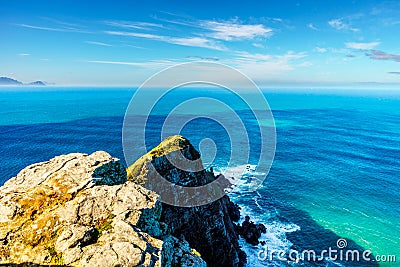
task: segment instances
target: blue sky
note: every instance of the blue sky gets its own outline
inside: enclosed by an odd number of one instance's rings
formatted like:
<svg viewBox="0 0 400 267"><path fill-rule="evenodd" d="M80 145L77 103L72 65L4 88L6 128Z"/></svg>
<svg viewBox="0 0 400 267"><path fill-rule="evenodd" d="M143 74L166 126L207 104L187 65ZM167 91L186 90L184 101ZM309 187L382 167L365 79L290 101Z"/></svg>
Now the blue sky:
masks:
<svg viewBox="0 0 400 267"><path fill-rule="evenodd" d="M25 82L37 80L42 80L60 85L136 86L153 74L166 67L182 62L200 60L215 61L237 68L252 78L262 87L365 87L400 88L400 1L189 1L31 1L3 0L0 4L0 28L2 39L0 43L0 75L14 78Z"/></svg>

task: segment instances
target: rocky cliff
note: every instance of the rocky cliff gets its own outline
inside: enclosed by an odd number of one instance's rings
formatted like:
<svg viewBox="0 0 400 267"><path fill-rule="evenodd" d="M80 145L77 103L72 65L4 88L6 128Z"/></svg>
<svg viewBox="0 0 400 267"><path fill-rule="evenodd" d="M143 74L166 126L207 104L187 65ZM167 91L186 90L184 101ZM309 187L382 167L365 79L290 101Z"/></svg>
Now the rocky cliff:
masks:
<svg viewBox="0 0 400 267"><path fill-rule="evenodd" d="M90 155L76 153L56 157L46 162L39 163L26 167L15 177L6 182L0 189L0 265L13 264L31 265L30 263L80 266L206 266L199 253L190 247L187 241L179 239L169 234L169 226L161 221L162 206L158 195L130 181L126 181L126 171L119 161L105 152L98 151Z"/></svg>
<svg viewBox="0 0 400 267"><path fill-rule="evenodd" d="M240 216L239 207L230 201L227 195L208 204L189 207L181 207L163 203L160 195L142 186L159 174L173 185L192 187L200 187L213 182L216 178L212 171L204 171L200 156L188 140L180 136L173 136L165 140L159 145L141 158L126 170L117 158L113 158L106 152L99 151L90 155L78 153L59 156L45 162L34 164L25 168L16 176L7 181L0 189L0 265L9 264L26 264L81 266L128 266L205 267L224 266L240 267L245 265L247 255L239 248L236 222ZM184 168L177 168L173 161L180 163ZM224 188L217 186L213 193Z"/></svg>
<svg viewBox="0 0 400 267"><path fill-rule="evenodd" d="M192 207L180 207L164 203L162 204L161 221L168 225L171 234L187 241L191 247L195 248L199 252L210 267L217 266L244 266L246 261L246 255L240 248L238 242L238 235L235 230L235 226L234 222L238 221L240 216L239 207L230 201L228 195L223 197L209 204ZM171 136L165 140L158 146L145 155L128 168L128 180L141 184L147 184L147 187L153 188L162 193L163 188L158 188L159 182L153 182L158 174L173 184L183 186L197 187L205 185L217 179L212 172L204 170L199 154L186 138L179 136ZM179 169L171 161L171 157L176 164L178 158L180 162L184 162Z"/></svg>

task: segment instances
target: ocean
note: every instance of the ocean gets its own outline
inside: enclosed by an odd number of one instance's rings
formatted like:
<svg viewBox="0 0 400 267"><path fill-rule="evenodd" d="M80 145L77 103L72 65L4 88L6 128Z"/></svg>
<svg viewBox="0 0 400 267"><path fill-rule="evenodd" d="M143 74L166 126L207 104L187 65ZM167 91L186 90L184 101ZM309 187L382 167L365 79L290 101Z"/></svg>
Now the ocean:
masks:
<svg viewBox="0 0 400 267"><path fill-rule="evenodd" d="M242 207L242 215L249 215L253 221L265 224L268 232L261 237L266 241L264 245L250 246L241 242L248 255L248 266L378 266L400 266L400 92L393 91L351 90L339 89L311 90L265 89L263 93L271 108L276 128L276 149L274 161L265 181L255 192L242 192L239 185L231 194L231 198ZM51 88L0 87L0 185L17 174L22 168L34 163L47 160L57 155L75 152L91 153L98 150L104 150L123 160L122 131L125 112L135 90L123 88ZM204 117L191 121L179 132L201 150L201 140L208 138L214 140L217 150L214 158L206 155L203 161L217 172L227 172L245 181L256 167L261 143L254 126L255 121L247 109L238 102L232 101L229 105L243 121L250 139L249 171L244 174L238 170L241 166L228 165L230 153L230 137L224 126ZM379 263L336 262L326 259L318 263L305 261L297 263L281 259L262 259L260 252L267 250L312 249L318 252L329 247L336 247L338 238L347 241L346 248L356 248L361 251L370 250ZM159 109L152 112L146 130L146 149L150 149L160 141L160 130L167 114L178 102L196 97L209 97L224 100L236 97L217 90L199 88L181 91L159 103ZM213 107L204 107L204 113L224 115L224 111ZM396 255L397 263L386 259L391 255Z"/></svg>

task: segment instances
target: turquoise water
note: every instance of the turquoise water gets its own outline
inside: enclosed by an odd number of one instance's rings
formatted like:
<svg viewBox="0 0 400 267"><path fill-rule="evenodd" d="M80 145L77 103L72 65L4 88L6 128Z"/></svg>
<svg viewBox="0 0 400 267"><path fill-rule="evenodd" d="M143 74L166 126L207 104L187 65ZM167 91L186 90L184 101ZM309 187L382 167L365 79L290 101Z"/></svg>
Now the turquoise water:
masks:
<svg viewBox="0 0 400 267"><path fill-rule="evenodd" d="M275 159L270 172L262 187L252 194L233 193L232 197L243 206L243 214L250 214L254 219L268 225L268 234L263 236L270 248L294 246L301 248L330 246L339 237L344 238L365 249L370 249L375 255L396 254L398 263L381 263L380 266L400 266L400 95L394 92L320 91L265 90L264 93L271 107L277 128L277 143ZM72 152L83 152L90 153L97 150L106 150L116 157L123 158L121 139L123 116L134 91L129 89L61 88L43 90L27 88L3 88L0 92L0 136L1 160L0 183L17 174L20 169L32 163L49 159L55 155ZM216 140L218 151L216 159L211 164L223 170L229 157L229 137L221 127L209 120L204 119L190 122L181 132L197 146L203 138L208 137ZM197 96L207 96L222 99L229 97L221 92L190 90L176 95L153 114L149 121L148 147L155 146L159 141L159 132L167 110L166 104L175 105L179 100ZM252 139L252 156L249 163L255 164L260 144L252 127L253 119L241 105L232 104L247 126ZM251 266L266 265L253 257ZM270 127L270 121L261 122L262 127ZM256 254L258 248L246 248ZM213 108L209 113L218 113L219 109Z"/></svg>

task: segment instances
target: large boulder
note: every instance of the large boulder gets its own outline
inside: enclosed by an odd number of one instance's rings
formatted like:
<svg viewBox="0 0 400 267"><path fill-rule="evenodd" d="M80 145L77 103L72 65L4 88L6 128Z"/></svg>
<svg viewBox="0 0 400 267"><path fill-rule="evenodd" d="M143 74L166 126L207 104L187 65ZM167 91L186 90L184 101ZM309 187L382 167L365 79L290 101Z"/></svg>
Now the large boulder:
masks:
<svg viewBox="0 0 400 267"><path fill-rule="evenodd" d="M16 176L7 181L0 189L0 264L52 264L78 266L188 266L207 266L196 251L190 248L188 243L169 235L166 224L161 222L162 206L158 195L131 181L126 181L126 171L117 158L113 158L106 152L99 151L90 155L77 153L59 156L45 162L34 164L25 168Z"/></svg>
<svg viewBox="0 0 400 267"><path fill-rule="evenodd" d="M244 266L246 261L246 255L239 246L235 222L239 220L240 215L238 206L231 202L228 196L224 196L206 205L187 207L178 206L165 203L162 204L161 221L167 224L171 234L187 241L191 247L198 251L209 267L235 267ZM127 168L128 180L139 184L143 184L148 188L154 189L158 192L162 193L164 189L155 177L160 176L172 184L185 187L198 187L210 183L216 179L212 171L205 170L201 162L200 155L188 140L181 136L171 136ZM222 182L216 190L223 190L226 183ZM182 204L182 199L179 199L179 204ZM176 194L181 193L176 190ZM198 197L208 197L203 195Z"/></svg>

